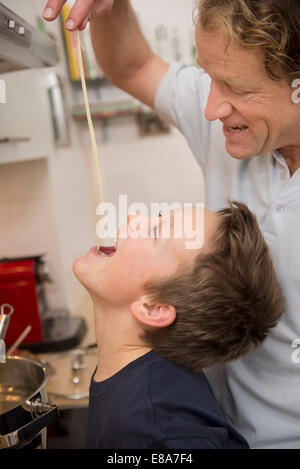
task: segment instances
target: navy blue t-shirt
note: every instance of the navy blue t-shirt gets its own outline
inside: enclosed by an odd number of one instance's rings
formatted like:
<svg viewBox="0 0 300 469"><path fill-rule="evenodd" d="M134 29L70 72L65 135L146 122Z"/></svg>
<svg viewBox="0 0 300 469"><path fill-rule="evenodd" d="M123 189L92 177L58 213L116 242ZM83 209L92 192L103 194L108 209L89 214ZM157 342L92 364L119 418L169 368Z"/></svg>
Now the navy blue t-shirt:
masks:
<svg viewBox="0 0 300 469"><path fill-rule="evenodd" d="M249 446L242 436L226 422L222 415L204 372L194 373L172 363L154 351L150 351L129 364L107 380L95 383L93 374L90 387L90 395L87 434L87 448L110 449L215 449L245 449Z"/></svg>

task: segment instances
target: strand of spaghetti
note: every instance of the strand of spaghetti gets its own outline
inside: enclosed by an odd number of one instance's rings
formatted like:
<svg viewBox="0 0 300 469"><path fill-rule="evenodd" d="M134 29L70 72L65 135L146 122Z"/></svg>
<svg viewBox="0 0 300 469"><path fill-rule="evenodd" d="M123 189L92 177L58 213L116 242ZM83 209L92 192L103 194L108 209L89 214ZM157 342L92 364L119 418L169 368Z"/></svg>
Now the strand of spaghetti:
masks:
<svg viewBox="0 0 300 469"><path fill-rule="evenodd" d="M96 170L97 177L99 190L100 202L102 204L104 203L103 188L102 179L99 161L96 141L94 129L92 121L86 85L84 70L82 56L82 49L83 47L81 42L79 30L77 30L77 47L79 68L82 87L87 118L90 135L91 142L93 155L95 160ZM99 251L99 244L98 249Z"/></svg>

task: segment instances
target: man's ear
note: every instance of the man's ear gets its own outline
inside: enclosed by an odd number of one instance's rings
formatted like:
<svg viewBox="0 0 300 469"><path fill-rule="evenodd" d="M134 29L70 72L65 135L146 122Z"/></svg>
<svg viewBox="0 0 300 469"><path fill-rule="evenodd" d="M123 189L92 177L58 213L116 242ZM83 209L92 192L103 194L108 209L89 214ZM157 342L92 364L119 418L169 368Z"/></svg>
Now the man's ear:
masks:
<svg viewBox="0 0 300 469"><path fill-rule="evenodd" d="M154 327L166 327L170 325L175 321L176 317L176 311L173 305L150 304L148 299L143 297L131 304L130 309L133 316L140 322L146 325Z"/></svg>

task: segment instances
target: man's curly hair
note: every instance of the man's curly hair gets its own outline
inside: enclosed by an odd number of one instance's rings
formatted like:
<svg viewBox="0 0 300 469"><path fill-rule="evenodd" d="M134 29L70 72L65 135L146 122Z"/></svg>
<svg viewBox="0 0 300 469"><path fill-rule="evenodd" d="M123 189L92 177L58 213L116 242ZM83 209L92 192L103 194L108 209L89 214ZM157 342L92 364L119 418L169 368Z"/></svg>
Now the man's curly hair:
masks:
<svg viewBox="0 0 300 469"><path fill-rule="evenodd" d="M262 50L264 56L264 66L269 77L274 80L285 79L291 84L300 74L300 0L198 0L195 21L199 23L205 31L222 32L226 35L228 45L231 40L235 40L242 48Z"/></svg>

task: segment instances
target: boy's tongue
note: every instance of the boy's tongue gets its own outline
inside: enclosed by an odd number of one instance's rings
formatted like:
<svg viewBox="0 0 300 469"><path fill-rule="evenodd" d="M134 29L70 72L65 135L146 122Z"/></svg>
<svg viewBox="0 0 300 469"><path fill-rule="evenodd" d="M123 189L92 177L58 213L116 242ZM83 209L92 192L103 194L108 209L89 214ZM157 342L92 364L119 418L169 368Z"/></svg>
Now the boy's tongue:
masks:
<svg viewBox="0 0 300 469"><path fill-rule="evenodd" d="M115 246L100 246L99 248L99 252L101 252L106 255L113 254L116 250Z"/></svg>

